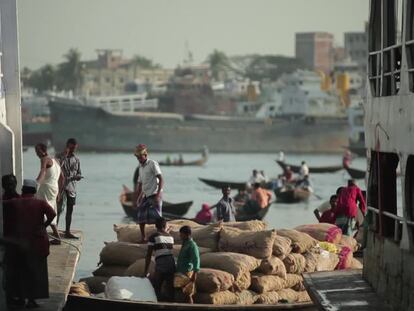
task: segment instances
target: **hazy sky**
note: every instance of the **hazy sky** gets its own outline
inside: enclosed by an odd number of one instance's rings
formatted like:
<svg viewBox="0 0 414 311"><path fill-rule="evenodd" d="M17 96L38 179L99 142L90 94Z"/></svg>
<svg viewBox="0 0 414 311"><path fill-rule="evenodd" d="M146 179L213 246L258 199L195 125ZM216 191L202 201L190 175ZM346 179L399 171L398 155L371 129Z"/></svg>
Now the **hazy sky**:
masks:
<svg viewBox="0 0 414 311"><path fill-rule="evenodd" d="M21 67L27 66L33 69L47 63L60 63L62 56L69 48L76 47L82 52L82 59L95 59L97 48L119 48L123 50L126 57L138 54L148 57L167 67L174 67L183 61L185 54L185 42L187 42L196 62L203 61L213 49L219 49L230 55L253 53L266 54L294 55L294 33L308 31L327 31L333 33L338 44L343 45L343 33L349 31L362 31L368 16L368 0L18 0Z"/></svg>

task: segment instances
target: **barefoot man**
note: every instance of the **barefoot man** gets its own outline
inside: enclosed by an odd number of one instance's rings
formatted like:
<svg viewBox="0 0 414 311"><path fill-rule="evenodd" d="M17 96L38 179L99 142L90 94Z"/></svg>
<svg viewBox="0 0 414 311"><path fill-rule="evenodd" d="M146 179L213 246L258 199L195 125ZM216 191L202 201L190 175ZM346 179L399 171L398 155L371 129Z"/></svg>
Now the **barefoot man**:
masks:
<svg viewBox="0 0 414 311"><path fill-rule="evenodd" d="M138 212L137 222L140 226L141 236L141 242L144 243L147 241L145 233L145 224L154 224L158 218L162 217L162 210L161 212L162 205L161 194L163 187L163 180L159 164L155 161L148 158L147 146L143 144L139 144L135 149L134 153L139 162L139 174L137 187L136 191L138 196L137 202Z"/></svg>

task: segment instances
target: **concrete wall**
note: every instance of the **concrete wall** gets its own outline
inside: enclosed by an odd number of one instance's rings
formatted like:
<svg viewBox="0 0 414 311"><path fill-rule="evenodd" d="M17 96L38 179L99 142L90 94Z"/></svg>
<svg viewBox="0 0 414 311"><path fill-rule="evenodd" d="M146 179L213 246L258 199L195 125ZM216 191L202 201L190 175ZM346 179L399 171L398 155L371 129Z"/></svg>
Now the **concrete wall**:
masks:
<svg viewBox="0 0 414 311"><path fill-rule="evenodd" d="M384 298L386 302L390 303L395 310L413 310L414 306L414 254L408 251L401 249L399 245L392 240L380 237L372 231L368 232L367 246L364 252L364 269L363 273L364 277L373 287L377 292L379 296Z"/></svg>

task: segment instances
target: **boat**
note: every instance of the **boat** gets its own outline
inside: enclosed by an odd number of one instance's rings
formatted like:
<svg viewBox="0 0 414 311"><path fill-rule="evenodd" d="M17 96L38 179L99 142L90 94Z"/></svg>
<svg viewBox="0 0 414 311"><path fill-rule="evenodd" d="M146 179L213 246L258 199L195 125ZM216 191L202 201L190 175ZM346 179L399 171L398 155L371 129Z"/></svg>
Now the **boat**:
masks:
<svg viewBox="0 0 414 311"><path fill-rule="evenodd" d="M178 216L181 216L186 214L193 203L193 201L190 201L178 203L172 203L167 201L163 201L162 208L163 214ZM135 208L133 208L131 198L132 200L132 192L126 193L128 192L123 191L120 196L120 202L126 215L131 218L136 219L137 215L137 212Z"/></svg>
<svg viewBox="0 0 414 311"><path fill-rule="evenodd" d="M261 119L254 116L230 116L199 114L187 114L154 110L150 111L139 108L139 104L133 106L124 95L120 100L112 96L110 99L104 98L94 99L51 97L49 101L51 115L52 135L52 143L57 150L63 149L67 137L76 137L82 144L82 150L86 151L107 152L130 152L137 142L145 142L151 151L162 152L199 152L200 141L208 146L212 152L275 152L281 149L287 152L337 152L342 150L342 146L347 144L347 126L346 119L342 117L327 117L313 118L311 123L305 117L292 119L287 117L280 117ZM72 123L78 124L75 128ZM228 139L233 136L237 139ZM90 124L95 124L91 129Z"/></svg>
<svg viewBox="0 0 414 311"><path fill-rule="evenodd" d="M210 186L218 189L222 189L223 187L228 186L232 189L242 190L246 188L246 182L236 182L212 180L211 179L199 178L199 180L206 184Z"/></svg>
<svg viewBox="0 0 414 311"><path fill-rule="evenodd" d="M366 175L366 171L364 170L357 169L349 167L344 167L344 168L353 179L364 179Z"/></svg>
<svg viewBox="0 0 414 311"><path fill-rule="evenodd" d="M276 196L278 202L289 203L296 203L304 201L307 201L312 193L309 191L305 189L301 188L286 188L282 189L278 189L274 190L274 192Z"/></svg>
<svg viewBox="0 0 414 311"><path fill-rule="evenodd" d="M205 164L207 162L208 158L208 149L206 148L205 147L202 153L202 158L197 160L185 162L180 160L178 161L158 161L159 165L164 166L201 166Z"/></svg>
<svg viewBox="0 0 414 311"><path fill-rule="evenodd" d="M339 171L343 169L343 165L337 165L335 166L327 166L315 167L313 166L309 167L309 172L312 173L333 173ZM300 165L296 165L288 164L283 161L277 160L275 160L280 167L285 171L287 166L291 166L290 167L293 172L298 174L300 171Z"/></svg>
<svg viewBox="0 0 414 311"><path fill-rule="evenodd" d="M66 311L89 311L93 310L106 311L130 311L153 310L176 311L189 311L204 310L209 311L214 310L230 310L237 311L241 310L245 311L264 310L314 310L314 306L312 302L302 303L286 304L280 303L276 305L260 305L256 304L250 305L222 305L200 304L176 303L168 303L138 302L122 300L116 300L93 297L86 297L69 294L67 298L66 304L63 310Z"/></svg>
<svg viewBox="0 0 414 311"><path fill-rule="evenodd" d="M253 214L240 213L240 208L238 214L236 214L236 221L242 221L259 220L263 220L267 213L269 209L272 204L272 202L271 202L264 208L259 210L257 213Z"/></svg>

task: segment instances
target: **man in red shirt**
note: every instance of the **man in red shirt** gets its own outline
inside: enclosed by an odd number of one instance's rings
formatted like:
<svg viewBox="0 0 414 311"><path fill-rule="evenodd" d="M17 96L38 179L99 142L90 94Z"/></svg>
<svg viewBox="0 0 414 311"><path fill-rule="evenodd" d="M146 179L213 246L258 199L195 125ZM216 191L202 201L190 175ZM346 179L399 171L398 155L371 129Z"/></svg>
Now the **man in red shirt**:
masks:
<svg viewBox="0 0 414 311"><path fill-rule="evenodd" d="M366 205L364 197L360 188L356 185L355 180L352 179L348 181L348 186L342 189L338 197L336 213L336 225L342 229L343 234L347 235L352 236L355 228L358 211L358 203L363 215L367 214L366 213Z"/></svg>
<svg viewBox="0 0 414 311"><path fill-rule="evenodd" d="M17 246L6 248L5 261L6 267L5 280L6 293L9 303L25 303L25 299L27 299L26 307L31 308L38 306L35 299L49 297L48 282L47 259L49 252L49 241L46 228L56 216L56 212L45 201L35 198L36 188L36 182L32 180L24 180L21 198L12 199L3 201L4 227L4 234L5 238L14 241Z"/></svg>
<svg viewBox="0 0 414 311"><path fill-rule="evenodd" d="M336 195L332 195L330 198L330 209L323 212L321 216L319 216L319 211L318 214L315 214L318 219L319 223L326 223L335 224L336 218L335 212L337 205L337 197Z"/></svg>

